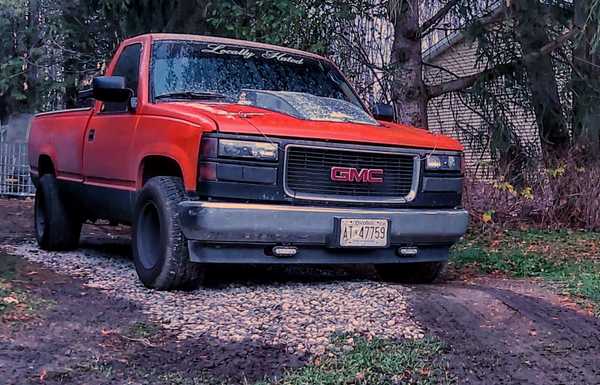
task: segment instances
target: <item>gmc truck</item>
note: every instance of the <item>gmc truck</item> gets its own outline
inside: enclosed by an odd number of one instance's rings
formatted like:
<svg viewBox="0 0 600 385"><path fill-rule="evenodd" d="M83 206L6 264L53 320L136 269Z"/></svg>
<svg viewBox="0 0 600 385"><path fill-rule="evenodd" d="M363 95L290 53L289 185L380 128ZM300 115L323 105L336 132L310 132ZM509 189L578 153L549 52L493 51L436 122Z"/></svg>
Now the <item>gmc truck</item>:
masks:
<svg viewBox="0 0 600 385"><path fill-rule="evenodd" d="M384 280L403 282L432 282L448 260L449 249L467 230L468 215L461 205L463 174L462 146L454 139L394 122L394 108L380 103L368 108L332 61L310 53L264 44L211 37L167 34L148 34L124 40L104 75L92 80L90 107L38 114L32 122L29 144L31 175L37 188L34 214L35 232L40 249L61 250L77 248L83 222L102 220L132 226L133 259L140 281L149 288L164 290L197 286L206 281L212 264L373 264Z"/></svg>

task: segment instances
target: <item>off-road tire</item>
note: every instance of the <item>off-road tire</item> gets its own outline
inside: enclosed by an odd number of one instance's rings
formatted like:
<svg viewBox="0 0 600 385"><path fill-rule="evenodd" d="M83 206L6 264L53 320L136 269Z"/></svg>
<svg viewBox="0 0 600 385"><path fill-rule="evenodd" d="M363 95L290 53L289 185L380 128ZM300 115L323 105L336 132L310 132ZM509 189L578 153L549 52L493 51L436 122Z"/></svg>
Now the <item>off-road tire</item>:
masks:
<svg viewBox="0 0 600 385"><path fill-rule="evenodd" d="M166 290L194 288L203 283L205 274L204 267L190 262L187 243L180 226L178 208L178 204L186 198L181 178L163 176L150 179L143 188L137 198L134 211L132 244L135 267L139 278L146 287L159 290Z"/></svg>
<svg viewBox="0 0 600 385"><path fill-rule="evenodd" d="M424 262L422 263L400 264L376 265L375 267L378 274L381 279L388 282L415 284L424 284L434 282L446 268L447 263L443 262Z"/></svg>
<svg viewBox="0 0 600 385"><path fill-rule="evenodd" d="M47 174L40 177L35 197L34 216L34 221L35 233L38 244L41 249L51 251L59 251L72 250L78 247L83 222L75 207L70 206L65 198L61 195L56 178L53 175Z"/></svg>

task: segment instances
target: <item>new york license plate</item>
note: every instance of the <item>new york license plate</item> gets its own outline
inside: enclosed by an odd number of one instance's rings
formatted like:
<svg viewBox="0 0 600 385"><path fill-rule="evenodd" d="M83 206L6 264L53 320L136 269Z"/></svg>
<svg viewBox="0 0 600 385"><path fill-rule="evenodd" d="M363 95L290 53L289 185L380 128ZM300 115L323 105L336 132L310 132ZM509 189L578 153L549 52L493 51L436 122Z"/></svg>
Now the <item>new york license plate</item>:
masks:
<svg viewBox="0 0 600 385"><path fill-rule="evenodd" d="M340 219L340 246L345 247L386 247L388 244L388 233L389 221L384 219Z"/></svg>

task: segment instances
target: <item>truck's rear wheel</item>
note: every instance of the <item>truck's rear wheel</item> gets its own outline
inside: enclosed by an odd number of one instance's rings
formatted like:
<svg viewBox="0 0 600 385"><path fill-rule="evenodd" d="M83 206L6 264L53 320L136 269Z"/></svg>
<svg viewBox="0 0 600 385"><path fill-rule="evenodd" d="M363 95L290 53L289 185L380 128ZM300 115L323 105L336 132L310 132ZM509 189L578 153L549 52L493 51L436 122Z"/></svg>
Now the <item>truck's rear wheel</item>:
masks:
<svg viewBox="0 0 600 385"><path fill-rule="evenodd" d="M432 283L437 279L446 266L446 262L425 262L421 263L402 264L384 265L376 265L376 270L380 278L385 281L399 283Z"/></svg>
<svg viewBox="0 0 600 385"><path fill-rule="evenodd" d="M201 266L190 262L186 240L181 230L178 215L178 204L185 199L184 191L181 179L174 177L155 177L148 181L140 193L135 206L133 229L133 249L134 261L137 273L141 281L146 287L161 290L166 290L195 287L201 283L204 273Z"/></svg>
<svg viewBox="0 0 600 385"><path fill-rule="evenodd" d="M65 199L61 196L56 179L53 175L48 174L41 177L36 191L34 211L34 223L36 238L41 249L55 251L76 249L78 245L81 232L82 220L74 208L70 207Z"/></svg>

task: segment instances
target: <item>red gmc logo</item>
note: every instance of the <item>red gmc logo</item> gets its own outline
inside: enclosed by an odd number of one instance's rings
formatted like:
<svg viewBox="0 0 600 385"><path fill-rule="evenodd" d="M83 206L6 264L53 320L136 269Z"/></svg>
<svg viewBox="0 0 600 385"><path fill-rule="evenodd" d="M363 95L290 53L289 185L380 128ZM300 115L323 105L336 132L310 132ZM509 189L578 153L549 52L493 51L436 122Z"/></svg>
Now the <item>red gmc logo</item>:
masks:
<svg viewBox="0 0 600 385"><path fill-rule="evenodd" d="M345 167L332 167L330 176L332 181L341 182L348 182L371 183L383 183L384 181L383 177L384 171L383 169L360 169Z"/></svg>

